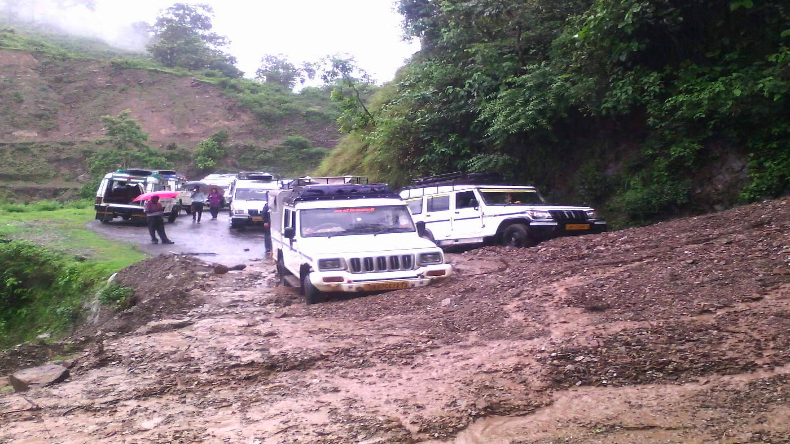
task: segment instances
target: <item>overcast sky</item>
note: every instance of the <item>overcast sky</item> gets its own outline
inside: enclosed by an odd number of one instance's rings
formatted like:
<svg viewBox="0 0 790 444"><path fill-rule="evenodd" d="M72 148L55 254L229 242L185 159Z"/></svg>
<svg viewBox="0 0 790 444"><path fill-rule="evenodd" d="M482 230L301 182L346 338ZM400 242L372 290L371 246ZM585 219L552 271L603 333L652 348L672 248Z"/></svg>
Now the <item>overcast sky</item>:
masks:
<svg viewBox="0 0 790 444"><path fill-rule="evenodd" d="M214 8L214 31L229 38L232 44L225 50L237 58L237 67L245 72L245 77L252 77L259 66L262 56L283 54L298 67L303 61L314 62L324 56L334 54L347 54L353 56L359 66L372 75L379 83L389 81L404 61L420 48L418 42L407 43L401 40L400 16L395 9L395 0L195 0L180 3L209 4ZM66 11L54 10L55 0L26 0L22 3L36 21L56 22L69 31L117 42L123 40L123 29L135 21L144 21L152 25L160 10L178 2L173 0L97 0L96 12L73 8ZM6 0L0 0L1 7Z"/></svg>

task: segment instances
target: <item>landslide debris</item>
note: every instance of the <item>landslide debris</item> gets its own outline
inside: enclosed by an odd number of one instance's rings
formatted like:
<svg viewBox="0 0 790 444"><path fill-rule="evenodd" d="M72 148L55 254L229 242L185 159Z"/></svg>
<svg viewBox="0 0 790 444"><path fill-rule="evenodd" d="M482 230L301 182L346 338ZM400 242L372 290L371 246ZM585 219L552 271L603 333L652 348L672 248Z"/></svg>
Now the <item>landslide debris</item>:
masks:
<svg viewBox="0 0 790 444"><path fill-rule="evenodd" d="M24 438L46 432L92 442L113 442L120 434L135 442L383 443L714 442L789 442L790 308L790 198L739 207L725 212L596 235L552 240L528 249L485 248L449 255L458 273L443 285L357 297L334 296L329 303L306 306L295 290L276 286L272 262L260 262L224 275L214 275L206 265L165 256L138 265L133 274L136 293L147 297L125 313L124 326L77 361L71 379L54 390L31 390L26 396L43 409L2 414L14 400L0 400L0 441Z"/></svg>

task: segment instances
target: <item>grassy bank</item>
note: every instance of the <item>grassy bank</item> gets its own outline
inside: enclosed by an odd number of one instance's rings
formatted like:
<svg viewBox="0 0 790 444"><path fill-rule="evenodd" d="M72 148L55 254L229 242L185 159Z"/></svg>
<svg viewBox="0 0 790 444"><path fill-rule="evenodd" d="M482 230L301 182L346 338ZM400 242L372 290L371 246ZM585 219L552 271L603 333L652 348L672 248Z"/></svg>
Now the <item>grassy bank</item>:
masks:
<svg viewBox="0 0 790 444"><path fill-rule="evenodd" d="M53 339L67 333L85 316L87 304L94 299L97 291L113 273L144 258L144 254L131 245L115 242L88 229L86 224L94 219L93 208L90 202L62 204L54 202L38 202L31 205L0 204L0 349L35 338L45 332Z"/></svg>

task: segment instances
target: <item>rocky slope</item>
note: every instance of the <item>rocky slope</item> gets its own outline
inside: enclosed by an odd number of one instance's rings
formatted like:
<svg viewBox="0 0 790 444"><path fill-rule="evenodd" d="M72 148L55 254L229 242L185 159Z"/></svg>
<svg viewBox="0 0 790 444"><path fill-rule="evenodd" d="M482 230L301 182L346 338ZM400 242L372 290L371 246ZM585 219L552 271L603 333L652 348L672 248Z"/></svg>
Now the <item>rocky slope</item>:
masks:
<svg viewBox="0 0 790 444"><path fill-rule="evenodd" d="M790 199L786 198L708 215L593 236L557 239L523 251L491 247L450 255L458 274L441 286L353 298L337 298L326 304L306 307L293 290L276 286L272 262L254 262L244 270L218 275L202 263L171 255L149 259L118 275L121 282L136 286L137 306L80 332L88 349L73 358L70 380L19 394L4 388L0 403L0 442L57 442L434 443L545 443L790 442L790 335ZM22 347L0 360L6 373L35 362Z"/></svg>

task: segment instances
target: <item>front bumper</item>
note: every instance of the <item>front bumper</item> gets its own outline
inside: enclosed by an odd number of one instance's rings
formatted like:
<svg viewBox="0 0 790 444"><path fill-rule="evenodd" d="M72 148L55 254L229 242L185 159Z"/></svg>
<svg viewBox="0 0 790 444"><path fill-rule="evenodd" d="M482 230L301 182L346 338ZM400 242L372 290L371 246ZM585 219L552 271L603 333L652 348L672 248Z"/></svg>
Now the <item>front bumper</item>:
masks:
<svg viewBox="0 0 790 444"><path fill-rule="evenodd" d="M429 266L403 273L350 273L346 271L333 271L311 272L309 276L312 284L319 290L323 292L347 292L351 293L384 291L422 287L446 280L452 273L452 266L448 263Z"/></svg>
<svg viewBox="0 0 790 444"><path fill-rule="evenodd" d="M604 221L582 221L554 222L532 221L529 226L530 233L538 239L549 239L558 237L591 234L598 234L607 231L607 223Z"/></svg>
<svg viewBox="0 0 790 444"><path fill-rule="evenodd" d="M264 225L264 220L262 216L237 215L232 215L231 219L234 224L243 225Z"/></svg>

